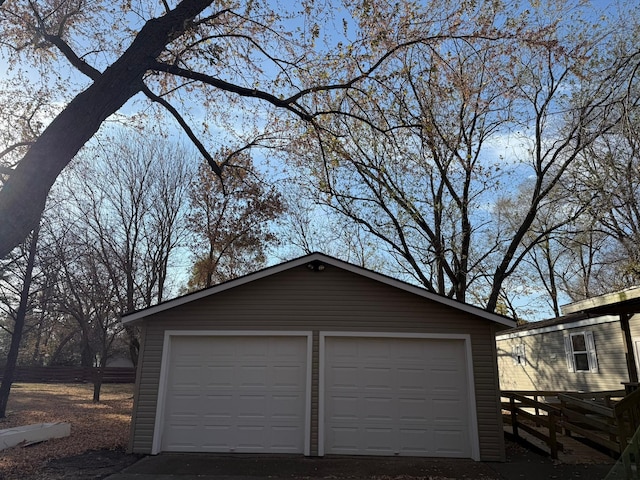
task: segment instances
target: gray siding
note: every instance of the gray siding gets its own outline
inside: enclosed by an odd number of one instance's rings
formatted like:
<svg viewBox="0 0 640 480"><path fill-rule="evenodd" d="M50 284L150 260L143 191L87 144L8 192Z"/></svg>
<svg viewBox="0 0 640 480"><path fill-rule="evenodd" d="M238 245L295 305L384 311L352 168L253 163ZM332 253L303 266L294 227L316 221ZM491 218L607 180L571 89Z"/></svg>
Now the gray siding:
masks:
<svg viewBox="0 0 640 480"><path fill-rule="evenodd" d="M624 352L623 335L618 321L574 328L569 324L563 325L564 329L550 332L523 335L517 338L503 339L497 341L499 375L501 388L505 390L536 390L593 391L618 390L624 388L621 383L629 381ZM564 336L583 331L593 331L598 363L598 372L569 372L567 365L564 344ZM514 364L512 356L513 346L521 344L525 345L526 366Z"/></svg>
<svg viewBox="0 0 640 480"><path fill-rule="evenodd" d="M481 459L487 461L504 461L504 446L501 415L499 409L497 364L495 360L495 330L492 322L329 265L323 272L313 272L302 266L272 275L214 295L184 304L146 318L143 327L145 340L140 359L142 366L135 403L137 411L132 422L132 452L149 453L151 449L164 333L166 329L195 330L300 330L313 331L311 455L318 454L318 338L321 331L397 332L470 334L471 338Z"/></svg>

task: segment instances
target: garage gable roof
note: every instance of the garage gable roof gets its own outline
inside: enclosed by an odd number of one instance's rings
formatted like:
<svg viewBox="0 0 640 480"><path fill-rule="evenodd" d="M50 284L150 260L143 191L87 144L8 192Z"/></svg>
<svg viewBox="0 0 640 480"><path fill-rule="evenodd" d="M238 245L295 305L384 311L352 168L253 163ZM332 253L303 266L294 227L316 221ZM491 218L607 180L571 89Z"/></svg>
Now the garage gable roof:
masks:
<svg viewBox="0 0 640 480"><path fill-rule="evenodd" d="M317 268L324 264L338 268L408 292L438 303L463 311L496 323L502 326L510 328L515 327L516 322L508 317L486 311L478 307L430 292L422 288L323 254L317 252L264 269L214 286L209 288L188 294L147 308L124 314L121 319L124 324L131 324L136 323L151 315L212 295L294 268L306 265L310 268Z"/></svg>

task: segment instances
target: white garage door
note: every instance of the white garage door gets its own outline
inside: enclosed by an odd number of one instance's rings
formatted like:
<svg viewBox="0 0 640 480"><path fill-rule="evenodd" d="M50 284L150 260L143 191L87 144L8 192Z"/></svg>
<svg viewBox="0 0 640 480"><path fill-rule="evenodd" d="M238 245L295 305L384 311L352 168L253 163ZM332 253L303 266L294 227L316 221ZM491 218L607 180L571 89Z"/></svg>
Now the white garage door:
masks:
<svg viewBox="0 0 640 480"><path fill-rule="evenodd" d="M172 336L161 445L162 451L266 453L304 453L305 426L307 338L298 336Z"/></svg>
<svg viewBox="0 0 640 480"><path fill-rule="evenodd" d="M324 395L325 415L325 453L341 454L471 457L470 426L465 344L463 340L332 337L325 338L325 391Z"/></svg>

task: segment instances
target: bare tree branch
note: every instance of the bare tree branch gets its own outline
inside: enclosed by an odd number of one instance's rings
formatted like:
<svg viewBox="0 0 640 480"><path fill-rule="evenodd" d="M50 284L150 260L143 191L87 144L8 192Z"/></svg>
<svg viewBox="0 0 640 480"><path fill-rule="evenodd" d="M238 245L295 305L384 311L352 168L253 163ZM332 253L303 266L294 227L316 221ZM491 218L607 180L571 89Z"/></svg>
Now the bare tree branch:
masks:
<svg viewBox="0 0 640 480"><path fill-rule="evenodd" d="M170 103L161 97L155 94L145 85L142 87L142 91L151 101L158 103L168 110L177 121L186 134L206 160L214 173L219 177L221 177L222 173L221 167L216 162L203 144L199 140L184 118L180 114Z"/></svg>

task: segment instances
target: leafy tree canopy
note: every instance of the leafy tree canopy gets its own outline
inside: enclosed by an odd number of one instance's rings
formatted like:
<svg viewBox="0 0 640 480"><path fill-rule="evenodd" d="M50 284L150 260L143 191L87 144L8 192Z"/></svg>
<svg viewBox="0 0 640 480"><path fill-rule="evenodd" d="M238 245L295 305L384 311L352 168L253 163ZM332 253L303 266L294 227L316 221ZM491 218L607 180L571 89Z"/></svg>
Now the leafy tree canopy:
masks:
<svg viewBox="0 0 640 480"><path fill-rule="evenodd" d="M151 113L157 106L185 133L218 176L226 163L211 156L213 140L224 130L235 137L238 145L260 145L280 137L288 130L287 121L305 121L322 131L322 119L337 113L367 119L366 112L343 108L353 92L365 92L367 84L386 81L378 71L412 45L433 45L450 38L480 38L491 40L519 37L531 42L539 41L554 24L513 2L440 0L434 2L350 0L341 2L304 0L295 3L261 0L205 0L159 1L13 0L0 5L0 42L2 54L10 68L4 79L6 97L3 155L3 185L0 194L0 257L20 243L37 222L50 188L61 171L101 126L132 100L146 100L125 113ZM280 110L281 122L276 130L266 129L272 110ZM332 101L317 101L320 94Z"/></svg>

